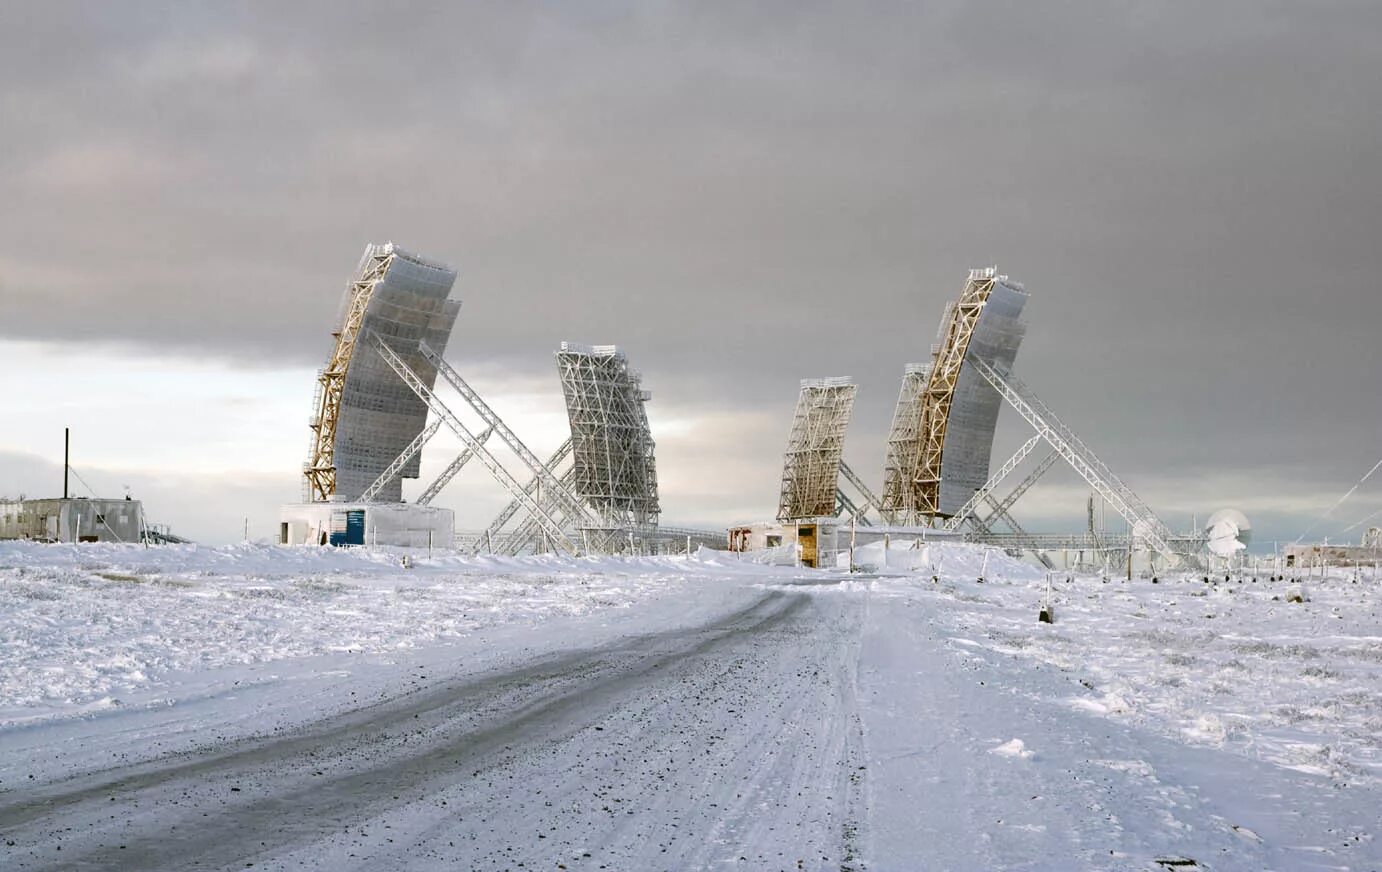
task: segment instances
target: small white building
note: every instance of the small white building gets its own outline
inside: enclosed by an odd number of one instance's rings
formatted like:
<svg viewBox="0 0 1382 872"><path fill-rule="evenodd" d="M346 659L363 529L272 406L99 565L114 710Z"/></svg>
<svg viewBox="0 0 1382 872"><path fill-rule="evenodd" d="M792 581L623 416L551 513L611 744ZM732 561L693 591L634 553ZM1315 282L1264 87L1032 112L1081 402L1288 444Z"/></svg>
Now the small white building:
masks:
<svg viewBox="0 0 1382 872"><path fill-rule="evenodd" d="M284 505L280 511L280 543L287 545L382 545L404 547L452 547L454 538L454 514L450 509L401 503L379 503L326 501Z"/></svg>
<svg viewBox="0 0 1382 872"><path fill-rule="evenodd" d="M142 503L132 499L70 498L0 500L0 540L24 539L53 542L141 542L142 520Z"/></svg>

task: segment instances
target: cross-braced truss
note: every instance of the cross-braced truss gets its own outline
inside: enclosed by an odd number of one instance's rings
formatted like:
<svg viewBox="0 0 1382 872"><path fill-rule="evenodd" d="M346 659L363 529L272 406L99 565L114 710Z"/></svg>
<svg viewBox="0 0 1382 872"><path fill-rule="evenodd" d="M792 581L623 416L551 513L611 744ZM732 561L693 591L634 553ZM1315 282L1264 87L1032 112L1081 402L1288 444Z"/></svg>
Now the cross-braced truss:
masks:
<svg viewBox="0 0 1382 872"><path fill-rule="evenodd" d="M543 505L529 493L437 396L434 392L381 337L373 333L370 338L372 345L391 369L466 446L494 477L536 520L550 539L554 548L572 555L579 553L578 548L567 535L561 525ZM492 413L487 423L509 443L517 443L516 439ZM533 457L531 465L541 468L532 470L541 478L545 476L555 482L549 471ZM526 460L533 456L524 446L520 456ZM459 381L459 376L449 372L447 382ZM433 354L424 345L423 354Z"/></svg>
<svg viewBox="0 0 1382 872"><path fill-rule="evenodd" d="M653 441L645 407L652 395L642 389L640 373L630 368L625 354L615 346L588 346L564 342L555 354L570 427L572 463L572 490L597 513L604 528L656 527L660 513Z"/></svg>
<svg viewBox="0 0 1382 872"><path fill-rule="evenodd" d="M334 459L337 425L340 417L341 399L348 368L354 353L363 320L375 287L384 277L395 255L391 248L372 248L367 251L357 277L348 289L344 317L336 335L332 355L318 377L317 410L311 422L313 437L309 459L304 468L310 500L326 500L336 491L336 473Z"/></svg>
<svg viewBox="0 0 1382 872"><path fill-rule="evenodd" d="M1140 540L1148 548L1174 563L1188 556L1172 546L1173 534L1154 512L1066 425L1022 382L1010 374L1002 374L983 360L975 358L971 362L977 371L1002 397L1005 402L1021 415L1043 440L1103 498L1130 526L1134 540Z"/></svg>
<svg viewBox="0 0 1382 872"><path fill-rule="evenodd" d="M881 511L888 523L908 523L913 522L917 503L916 469L920 453L919 427L922 398L926 385L930 364L913 363L906 366L888 437L883 486L880 504Z"/></svg>
<svg viewBox="0 0 1382 872"><path fill-rule="evenodd" d="M802 380L785 456L777 519L784 520L835 516L839 475L845 435L851 415L857 387L849 378Z"/></svg>
<svg viewBox="0 0 1382 872"><path fill-rule="evenodd" d="M934 349L928 377L921 398L917 428L918 452L915 473L915 512L924 517L934 518L941 514L941 467L955 390L972 336L997 277L996 268L972 269L960 299L949 307L941 325L940 342Z"/></svg>
<svg viewBox="0 0 1382 872"><path fill-rule="evenodd" d="M887 521L879 499L856 472L842 459L840 465L840 474L853 490L853 495L842 486L837 489L837 507L835 515L845 521L866 526L873 526L873 520L869 518L869 512L873 512L880 521Z"/></svg>

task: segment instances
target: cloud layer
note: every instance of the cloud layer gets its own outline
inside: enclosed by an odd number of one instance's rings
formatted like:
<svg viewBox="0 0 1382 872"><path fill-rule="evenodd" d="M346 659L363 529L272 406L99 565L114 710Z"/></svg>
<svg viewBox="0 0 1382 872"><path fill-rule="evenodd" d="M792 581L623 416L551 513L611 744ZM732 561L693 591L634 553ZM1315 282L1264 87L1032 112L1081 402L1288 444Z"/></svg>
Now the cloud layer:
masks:
<svg viewBox="0 0 1382 872"><path fill-rule="evenodd" d="M521 380L552 375L551 351L560 340L623 344L662 403L703 413L683 468L665 467L663 481L706 479L704 470L755 469L754 492L729 484L724 506L772 505L777 461L799 377L849 374L861 383L849 459L875 478L902 364L925 357L944 301L956 295L968 267L996 262L1033 291L1020 372L1129 482L1237 481L1217 502L1266 500L1268 485L1299 494L1296 517L1317 511L1304 494L1341 492L1377 458L1382 197L1382 8L1373 3L1291 4L1240 1L1215 4L921 4L862 8L847 4L520 4L428 7L298 3L281 6L37 4L8 12L0 36L0 108L7 159L0 163L0 337L87 349L95 342L169 360L214 360L229 371L319 366L331 314L363 243L391 239L460 268L457 294L467 302L449 355L463 368L500 367ZM740 415L781 421L746 436L734 429ZM306 442L295 420L282 438Z"/></svg>

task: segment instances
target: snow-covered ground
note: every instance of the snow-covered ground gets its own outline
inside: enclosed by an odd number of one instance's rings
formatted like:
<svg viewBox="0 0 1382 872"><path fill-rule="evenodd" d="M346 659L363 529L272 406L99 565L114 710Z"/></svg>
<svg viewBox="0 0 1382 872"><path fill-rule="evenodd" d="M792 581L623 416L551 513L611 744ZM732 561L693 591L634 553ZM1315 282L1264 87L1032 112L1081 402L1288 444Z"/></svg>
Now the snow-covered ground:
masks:
<svg viewBox="0 0 1382 872"><path fill-rule="evenodd" d="M405 568L398 553L256 546L145 548L3 544L0 558L0 866L19 868L236 866L362 868L613 868L956 869L996 868L1225 869L1382 869L1382 582L1348 573L1305 582L1162 576L1157 583L1057 574L1050 588L1056 623L1038 623L1047 574L1000 555L953 543L855 558L881 568L864 575L765 566L706 551L691 559L419 558Z"/></svg>
<svg viewBox="0 0 1382 872"><path fill-rule="evenodd" d="M176 700L209 671L242 665L288 663L315 656L397 652L458 639L495 625L534 626L547 619L633 605L690 585L721 583L742 573L735 564L664 558L556 561L550 559L411 554L407 568L399 551L251 545L206 548L193 545L152 548L102 544L62 545L0 541L0 727L126 705L139 700Z"/></svg>

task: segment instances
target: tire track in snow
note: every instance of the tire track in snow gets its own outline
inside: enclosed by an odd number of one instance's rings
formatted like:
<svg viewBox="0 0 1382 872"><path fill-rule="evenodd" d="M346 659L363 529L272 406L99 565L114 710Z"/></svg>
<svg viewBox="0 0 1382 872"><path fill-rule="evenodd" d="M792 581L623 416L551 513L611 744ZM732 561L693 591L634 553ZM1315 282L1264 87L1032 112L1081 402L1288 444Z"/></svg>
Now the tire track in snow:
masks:
<svg viewBox="0 0 1382 872"><path fill-rule="evenodd" d="M338 866L431 866L444 859L479 868L562 862L572 868L680 867L735 859L743 851L796 868L840 868L850 786L848 723L836 710L852 679L858 619L838 620L847 610L820 611L824 598L770 590L748 608L697 630L634 638L616 645L541 660L518 669L434 687L345 715L296 734L245 742L211 755L186 755L58 782L0 807L0 834L17 844L0 850L10 868L180 868ZM764 735L762 726L783 723L782 736ZM721 832L720 841L696 837Z"/></svg>

